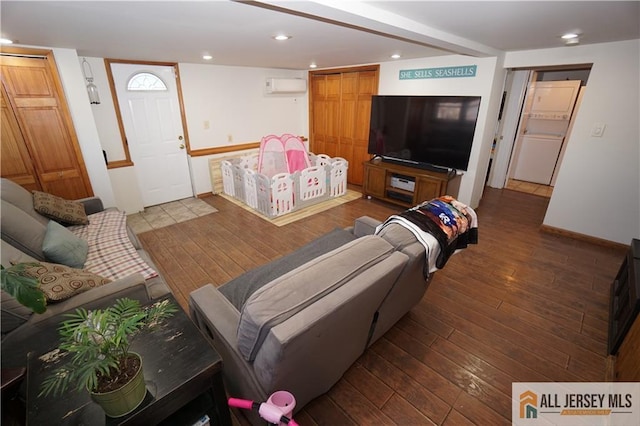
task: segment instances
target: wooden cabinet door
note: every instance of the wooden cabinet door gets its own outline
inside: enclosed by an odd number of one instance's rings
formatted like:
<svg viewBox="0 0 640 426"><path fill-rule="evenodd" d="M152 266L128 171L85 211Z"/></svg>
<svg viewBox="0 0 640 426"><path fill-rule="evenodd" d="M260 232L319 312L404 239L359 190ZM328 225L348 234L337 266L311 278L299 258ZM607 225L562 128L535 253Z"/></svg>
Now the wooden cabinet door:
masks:
<svg viewBox="0 0 640 426"><path fill-rule="evenodd" d="M1 124L1 138L2 144L0 157L1 161L0 169L2 177L9 179L24 187L30 191L42 189L37 178L30 156L13 110L6 95L6 91L3 84L2 89L1 105L2 109Z"/></svg>
<svg viewBox="0 0 640 426"><path fill-rule="evenodd" d="M439 179L431 178L427 176L418 176L416 179L416 190L414 196L413 204L416 205L425 201L427 201L445 194L442 193L443 185L443 181Z"/></svg>
<svg viewBox="0 0 640 426"><path fill-rule="evenodd" d="M381 198L385 197L386 185L386 169L374 166L367 162L364 166L364 180L363 191L365 195L370 195L374 197Z"/></svg>
<svg viewBox="0 0 640 426"><path fill-rule="evenodd" d="M1 75L3 85L6 89L10 104L13 109L42 190L69 199L76 199L94 195L93 194L73 125L71 120L53 59L53 54L41 57L0 56Z"/></svg>

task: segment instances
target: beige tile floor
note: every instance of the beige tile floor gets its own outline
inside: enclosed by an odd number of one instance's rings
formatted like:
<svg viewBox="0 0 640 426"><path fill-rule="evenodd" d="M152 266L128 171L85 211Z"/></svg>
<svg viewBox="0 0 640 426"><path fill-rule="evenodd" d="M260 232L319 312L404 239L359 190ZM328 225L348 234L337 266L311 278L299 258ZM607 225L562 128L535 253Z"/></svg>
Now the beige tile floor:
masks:
<svg viewBox="0 0 640 426"><path fill-rule="evenodd" d="M509 179L506 186L507 189L515 190L516 191L529 193L549 198L551 197L553 190L553 186L544 185L535 183L517 180L513 179Z"/></svg>
<svg viewBox="0 0 640 426"><path fill-rule="evenodd" d="M135 233L140 233L163 227L195 218L218 211L216 209L201 199L195 198L189 198L147 208L142 212L126 216L129 225Z"/></svg>

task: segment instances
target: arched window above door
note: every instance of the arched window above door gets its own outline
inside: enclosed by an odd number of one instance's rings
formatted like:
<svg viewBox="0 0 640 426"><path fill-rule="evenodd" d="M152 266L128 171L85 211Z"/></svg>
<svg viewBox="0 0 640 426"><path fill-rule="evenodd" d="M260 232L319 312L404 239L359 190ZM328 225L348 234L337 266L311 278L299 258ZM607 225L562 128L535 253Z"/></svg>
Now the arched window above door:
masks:
<svg viewBox="0 0 640 426"><path fill-rule="evenodd" d="M134 74L129 80L127 84L127 90L132 91L168 91L167 87L163 81L159 77L154 74L147 72L139 72L141 73Z"/></svg>

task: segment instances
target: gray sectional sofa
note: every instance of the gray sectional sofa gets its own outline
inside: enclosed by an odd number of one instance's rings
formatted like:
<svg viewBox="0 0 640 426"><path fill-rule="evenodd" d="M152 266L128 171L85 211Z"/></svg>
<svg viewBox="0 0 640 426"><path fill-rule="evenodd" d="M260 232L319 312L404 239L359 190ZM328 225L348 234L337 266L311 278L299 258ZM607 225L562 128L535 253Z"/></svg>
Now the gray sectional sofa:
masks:
<svg viewBox="0 0 640 426"><path fill-rule="evenodd" d="M38 354L50 349L57 339L57 328L65 313L80 307L90 309L108 306L117 298L128 297L144 301L154 299L170 293L169 287L160 275L146 280L141 274L133 274L73 296L65 300L54 303L48 303L46 313L36 314L22 305L6 293L2 292L1 303L2 315L1 319L2 339L0 348L2 368L21 367L25 366L27 353L32 351ZM5 268L17 263L40 261L50 261L46 259L42 249L49 219L34 211L32 194L12 181L2 178L1 183L1 263ZM134 233L127 229L129 239L142 259L153 269L157 269L146 252L142 248ZM87 214L97 213L104 210L101 199L93 197L82 201Z"/></svg>
<svg viewBox="0 0 640 426"><path fill-rule="evenodd" d="M294 393L297 410L314 398L328 391L367 348L388 330L422 298L431 280L424 277L425 248L410 231L397 224L387 226L377 235L373 235L378 222L368 217L361 217L350 228L331 232L289 255L249 272L218 288L208 284L190 294L190 309L192 318L217 349L224 361L224 374L230 396L264 402L273 391L284 390ZM430 259L438 255L437 243L429 255ZM255 413L249 415L254 423L261 424Z"/></svg>

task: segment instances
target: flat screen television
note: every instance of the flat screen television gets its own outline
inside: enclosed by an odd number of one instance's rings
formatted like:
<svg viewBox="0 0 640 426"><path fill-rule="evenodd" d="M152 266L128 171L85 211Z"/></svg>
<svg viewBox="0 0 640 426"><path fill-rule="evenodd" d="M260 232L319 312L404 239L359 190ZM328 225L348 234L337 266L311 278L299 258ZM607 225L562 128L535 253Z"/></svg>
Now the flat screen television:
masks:
<svg viewBox="0 0 640 426"><path fill-rule="evenodd" d="M374 95L372 99L368 153L382 157L383 161L399 162L423 168L441 170L467 170L479 110L480 96L392 96Z"/></svg>

